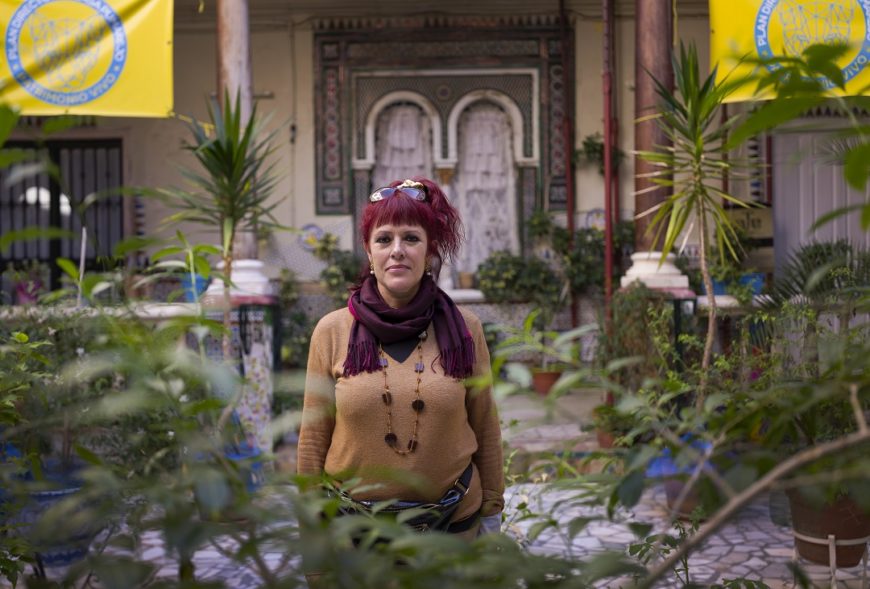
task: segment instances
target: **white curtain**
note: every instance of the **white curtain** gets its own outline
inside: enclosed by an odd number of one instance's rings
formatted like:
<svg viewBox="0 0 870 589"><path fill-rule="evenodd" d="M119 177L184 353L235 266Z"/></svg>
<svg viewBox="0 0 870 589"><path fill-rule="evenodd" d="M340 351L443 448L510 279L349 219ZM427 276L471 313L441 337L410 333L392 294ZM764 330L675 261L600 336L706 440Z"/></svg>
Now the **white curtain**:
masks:
<svg viewBox="0 0 870 589"><path fill-rule="evenodd" d="M507 250L519 253L515 169L512 146L513 136L509 119L505 112L491 103L477 103L466 110L460 118L458 130L459 150L459 161L452 188L453 200L457 203L464 222L466 240L454 268L460 272L475 272L478 266L494 251Z"/></svg>
<svg viewBox="0 0 870 589"><path fill-rule="evenodd" d="M419 175L431 178L433 166L432 157L432 143L431 122L419 106L405 103L400 103L389 107L380 114L377 122L375 140L375 164L372 174L372 189L387 185L394 180L400 180Z"/></svg>

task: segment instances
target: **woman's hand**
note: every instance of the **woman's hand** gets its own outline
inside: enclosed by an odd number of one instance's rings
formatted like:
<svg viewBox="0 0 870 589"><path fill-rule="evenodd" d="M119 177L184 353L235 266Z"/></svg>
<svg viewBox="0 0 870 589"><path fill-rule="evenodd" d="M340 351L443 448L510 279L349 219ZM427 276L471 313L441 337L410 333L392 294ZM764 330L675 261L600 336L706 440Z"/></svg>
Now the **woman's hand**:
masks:
<svg viewBox="0 0 870 589"><path fill-rule="evenodd" d="M480 524L479 535L494 533L499 533L501 530L501 512L493 515L481 517Z"/></svg>

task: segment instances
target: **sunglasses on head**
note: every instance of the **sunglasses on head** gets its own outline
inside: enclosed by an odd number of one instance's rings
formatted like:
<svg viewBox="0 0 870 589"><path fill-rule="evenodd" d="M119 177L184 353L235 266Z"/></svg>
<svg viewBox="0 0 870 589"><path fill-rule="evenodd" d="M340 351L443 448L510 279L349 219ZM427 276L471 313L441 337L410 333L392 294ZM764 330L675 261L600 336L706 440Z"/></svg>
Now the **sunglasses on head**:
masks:
<svg viewBox="0 0 870 589"><path fill-rule="evenodd" d="M406 179L403 183L395 187L383 187L376 190L370 195L369 200L372 203L381 201L393 197L396 193L400 192L411 198L420 201L425 201L427 197L425 186L421 183Z"/></svg>

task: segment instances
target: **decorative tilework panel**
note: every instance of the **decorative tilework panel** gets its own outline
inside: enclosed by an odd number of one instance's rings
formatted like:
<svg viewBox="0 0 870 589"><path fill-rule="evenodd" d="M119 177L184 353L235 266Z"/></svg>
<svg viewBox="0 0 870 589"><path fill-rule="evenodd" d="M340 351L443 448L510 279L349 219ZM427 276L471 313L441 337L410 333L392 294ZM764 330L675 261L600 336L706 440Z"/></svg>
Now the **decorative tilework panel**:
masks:
<svg viewBox="0 0 870 589"><path fill-rule="evenodd" d="M232 356L235 360L235 366L243 371L247 381L236 411L249 442L265 453L271 452L272 442L270 423L271 419L273 351L273 317L271 308L260 306L252 306L233 310L230 315ZM208 335L203 342L206 355L212 362L223 362L222 338ZM223 322L223 313L218 311L205 314L208 318L219 322ZM187 335L187 345L193 349L198 346L192 333ZM244 326L244 354L240 332L240 313L244 315L242 322Z"/></svg>

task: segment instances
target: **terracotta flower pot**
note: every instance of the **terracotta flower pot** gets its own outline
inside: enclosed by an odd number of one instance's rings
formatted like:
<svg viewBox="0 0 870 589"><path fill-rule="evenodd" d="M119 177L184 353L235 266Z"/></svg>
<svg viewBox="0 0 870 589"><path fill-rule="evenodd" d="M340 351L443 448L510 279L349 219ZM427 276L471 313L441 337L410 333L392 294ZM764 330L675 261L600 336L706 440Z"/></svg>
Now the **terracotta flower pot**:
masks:
<svg viewBox="0 0 870 589"><path fill-rule="evenodd" d="M599 429L595 429L596 437L597 442L600 449L606 449L613 448L615 444L615 435L611 432Z"/></svg>
<svg viewBox="0 0 870 589"><path fill-rule="evenodd" d="M460 289L473 289L475 286L475 274L472 272L458 272L458 281Z"/></svg>
<svg viewBox="0 0 870 589"><path fill-rule="evenodd" d="M532 372L532 384L535 391L540 395L545 396L549 394L550 390L562 374L562 371L551 371L541 370Z"/></svg>
<svg viewBox="0 0 870 589"><path fill-rule="evenodd" d="M870 514L862 509L850 497L840 497L832 503L821 505L815 505L807 500L799 491L788 491L793 530L800 535L817 539L819 544L794 537L798 555L809 561L830 566L827 539L832 534L837 541L854 540L870 537ZM865 542L852 546L836 546L836 567L856 567L860 562L866 546Z"/></svg>
<svg viewBox="0 0 870 589"><path fill-rule="evenodd" d="M676 513L677 518L684 520L690 520L695 509L700 506L701 501L696 486L687 494ZM676 505L677 500L684 489L686 484L685 480L675 479L669 479L664 482L668 509L673 512Z"/></svg>

